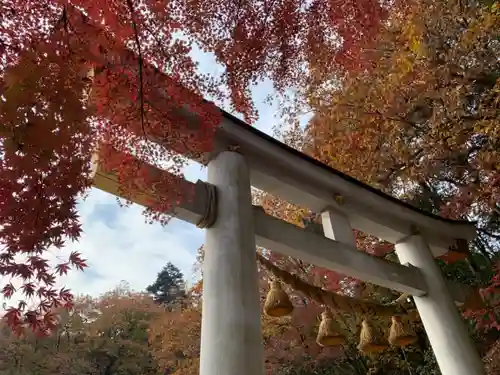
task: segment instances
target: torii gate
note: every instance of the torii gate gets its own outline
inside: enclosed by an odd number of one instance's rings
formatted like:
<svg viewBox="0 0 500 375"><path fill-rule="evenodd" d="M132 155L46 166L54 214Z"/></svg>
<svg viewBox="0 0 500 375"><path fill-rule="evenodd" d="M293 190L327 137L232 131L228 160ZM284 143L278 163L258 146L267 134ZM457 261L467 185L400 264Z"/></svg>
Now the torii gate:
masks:
<svg viewBox="0 0 500 375"><path fill-rule="evenodd" d="M256 245L372 283L412 295L443 375L484 375L484 367L454 303L463 301L462 289L446 281L434 259L451 251L460 252L464 244L475 237L475 227L471 223L444 219L419 210L357 181L283 144L223 111L223 120L216 133L216 149L205 163L209 166L207 183L199 181L195 185L185 180L186 189L194 188L194 199L175 208L174 216L193 224L206 223L204 274L204 290L201 339L200 375L263 375L263 350L256 255ZM323 236L307 231L268 215L261 208L252 206L251 186L322 214ZM352 227L395 244L395 249L401 264L392 263L356 250ZM104 173L96 159L94 166L94 186L117 196L119 184L115 176ZM141 192L132 199L137 203L144 205L146 195L156 192ZM168 173L151 166L152 173Z"/></svg>

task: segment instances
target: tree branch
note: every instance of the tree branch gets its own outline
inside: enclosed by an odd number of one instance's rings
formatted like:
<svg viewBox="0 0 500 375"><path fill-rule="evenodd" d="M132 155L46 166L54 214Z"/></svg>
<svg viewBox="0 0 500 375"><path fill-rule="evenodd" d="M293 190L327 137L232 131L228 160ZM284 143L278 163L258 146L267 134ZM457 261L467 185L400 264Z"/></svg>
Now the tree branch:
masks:
<svg viewBox="0 0 500 375"><path fill-rule="evenodd" d="M144 95L143 62L143 57L142 50L139 38L139 34L137 24L135 20L134 14L135 10L131 0L127 0L127 4L129 8L131 14L132 26L133 26L135 42L137 46L137 50L138 56L137 55L138 65L138 79L140 104L141 120L141 125L145 140L149 140L148 139L145 128L145 110Z"/></svg>

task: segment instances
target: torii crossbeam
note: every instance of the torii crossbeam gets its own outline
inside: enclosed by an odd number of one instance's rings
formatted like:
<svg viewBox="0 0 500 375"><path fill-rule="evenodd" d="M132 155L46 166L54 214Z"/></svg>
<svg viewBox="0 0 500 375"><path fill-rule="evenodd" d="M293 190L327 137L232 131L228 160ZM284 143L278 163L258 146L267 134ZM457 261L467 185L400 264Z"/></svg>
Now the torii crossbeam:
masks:
<svg viewBox="0 0 500 375"><path fill-rule="evenodd" d="M263 348L261 332L259 292L255 249L257 245L372 283L412 295L443 375L484 375L484 368L454 303L463 301L463 289L446 281L434 259L451 251L463 252L461 246L476 235L473 223L444 219L421 211L342 174L292 149L223 111L223 121L216 134L216 150L198 161L208 165L208 183L198 181L194 186L195 198L175 208L173 214L178 218L194 224L207 219L207 208L214 204L209 192L214 186L217 193L216 208L212 213L213 225L206 229L200 375L263 375ZM251 185L286 200L322 213L323 236L309 232L265 214L263 210L252 205ZM352 227L395 244L401 265L386 261L356 250ZM119 196L119 183L114 175L103 173L96 158L94 169L94 187ZM147 196L157 192L140 192L131 199L144 206ZM182 180L188 190L193 184ZM168 173L149 166L156 173ZM341 205L336 199L339 195L343 197Z"/></svg>

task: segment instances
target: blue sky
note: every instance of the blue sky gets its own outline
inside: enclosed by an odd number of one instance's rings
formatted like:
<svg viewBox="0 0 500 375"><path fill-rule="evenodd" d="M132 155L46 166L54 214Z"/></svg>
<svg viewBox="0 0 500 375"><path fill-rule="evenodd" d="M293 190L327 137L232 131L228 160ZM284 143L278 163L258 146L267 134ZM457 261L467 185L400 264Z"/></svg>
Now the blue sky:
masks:
<svg viewBox="0 0 500 375"><path fill-rule="evenodd" d="M69 288L76 294L86 294L97 296L117 286L121 280L126 280L134 290L141 290L154 281L156 275L167 262L171 262L181 269L189 283L193 278L192 268L198 247L203 243L204 232L192 225L173 219L165 228L158 224L146 224L142 215L142 208L135 205L125 208L118 205L115 197L93 188L86 200L80 203L79 210L82 218L83 234L78 243L70 244L58 254L63 255L77 249L88 261L89 267L83 272L72 271L60 280L61 284ZM253 95L259 111L259 121L254 125L268 134L278 120L276 106L264 103L265 98L274 91L270 82L264 82L255 87ZM193 54L200 63L200 70L212 74L221 74L223 70L210 55L198 51ZM186 178L190 180L205 179L206 171L199 165L194 163L185 170Z"/></svg>

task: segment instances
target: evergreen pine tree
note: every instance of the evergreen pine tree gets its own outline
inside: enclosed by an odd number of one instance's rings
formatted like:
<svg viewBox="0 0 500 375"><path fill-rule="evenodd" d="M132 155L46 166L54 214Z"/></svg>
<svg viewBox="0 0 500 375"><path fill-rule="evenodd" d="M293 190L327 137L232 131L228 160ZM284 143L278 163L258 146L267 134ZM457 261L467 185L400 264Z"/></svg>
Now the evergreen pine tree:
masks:
<svg viewBox="0 0 500 375"><path fill-rule="evenodd" d="M169 304L177 299L185 296L184 281L184 276L180 270L173 264L170 261L158 274L155 282L146 288L147 292L151 293L156 302L163 304Z"/></svg>

